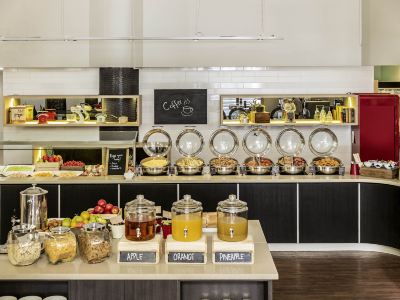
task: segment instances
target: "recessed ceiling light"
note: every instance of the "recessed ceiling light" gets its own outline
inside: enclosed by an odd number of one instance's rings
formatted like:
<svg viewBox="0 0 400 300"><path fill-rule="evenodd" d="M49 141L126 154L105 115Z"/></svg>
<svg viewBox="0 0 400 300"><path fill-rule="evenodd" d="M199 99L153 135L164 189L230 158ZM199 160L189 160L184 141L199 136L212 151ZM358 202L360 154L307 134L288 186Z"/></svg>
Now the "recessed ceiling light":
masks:
<svg viewBox="0 0 400 300"><path fill-rule="evenodd" d="M0 67L0 71L3 71L5 69L2 67Z"/></svg>

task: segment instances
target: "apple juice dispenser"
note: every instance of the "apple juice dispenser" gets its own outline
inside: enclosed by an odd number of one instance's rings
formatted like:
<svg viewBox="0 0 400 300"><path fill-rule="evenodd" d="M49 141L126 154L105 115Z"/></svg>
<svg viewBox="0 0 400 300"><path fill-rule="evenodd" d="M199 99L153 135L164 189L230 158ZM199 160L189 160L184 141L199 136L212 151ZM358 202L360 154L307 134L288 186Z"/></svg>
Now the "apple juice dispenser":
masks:
<svg viewBox="0 0 400 300"><path fill-rule="evenodd" d="M183 199L180 200L173 203L171 211L172 213L172 236L174 240L184 242L188 242L195 241L199 240L202 236L202 212L203 210L201 202L193 200L190 195L184 195Z"/></svg>
<svg viewBox="0 0 400 300"><path fill-rule="evenodd" d="M136 199L127 203L125 207L125 235L126 239L133 241L145 241L153 239L155 236L156 228L156 211L154 202L145 199L143 195L137 195Z"/></svg>
<svg viewBox="0 0 400 300"><path fill-rule="evenodd" d="M236 242L241 241L246 239L248 234L248 210L247 203L236 198L236 195L229 195L229 198L225 200L218 203L217 210L217 234L219 239L225 241L232 242Z"/></svg>

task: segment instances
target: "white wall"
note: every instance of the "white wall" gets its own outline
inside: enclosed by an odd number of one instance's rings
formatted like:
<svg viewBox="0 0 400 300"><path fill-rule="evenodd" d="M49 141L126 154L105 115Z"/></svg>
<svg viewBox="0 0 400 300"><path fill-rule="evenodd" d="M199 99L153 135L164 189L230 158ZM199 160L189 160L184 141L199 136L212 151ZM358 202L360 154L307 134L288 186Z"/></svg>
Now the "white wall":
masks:
<svg viewBox="0 0 400 300"><path fill-rule="evenodd" d="M140 77L140 91L143 101L142 109L143 113L142 118L143 122L140 128L140 140L146 132L152 128L154 120L153 103L154 89L183 88L181 89L200 88L208 89L208 124L196 126L204 136L207 142L212 132L219 127L219 95L224 94L342 94L350 92L373 92L373 67L365 67L329 68L324 68L264 68L264 70L254 70L244 68L237 70L224 69L214 70L150 69L141 70ZM351 160L351 131L348 126L332 128L338 137L339 145L336 155L348 166ZM174 141L182 129L183 125L164 125ZM279 132L284 128L278 127L267 128L274 142ZM311 132L315 127L298 127L307 141ZM208 160L213 156L206 145L201 156L204 160ZM273 146L268 157L274 160L279 159L279 154ZM232 128L238 134L240 141L248 128ZM302 155L310 161L314 156L306 146ZM246 155L241 149L237 153L237 158L241 161L245 159ZM175 160L179 155L174 147L171 159Z"/></svg>
<svg viewBox="0 0 400 300"><path fill-rule="evenodd" d="M211 70L167 68L144 69L140 70L140 93L143 99L142 110L142 125L140 129L140 141L146 132L152 128L154 120L153 105L154 89L180 89L201 88L208 89L208 124L197 127L203 134L207 143L211 133L219 127L219 95L224 94L341 94L349 92L373 92L373 67L311 68L288 68L215 68ZM58 94L62 95L75 94L79 91L85 94L98 94L98 69L13 69L4 71L4 89L3 94L41 94L45 95ZM30 128L6 127L2 128L4 139L9 140L78 140L98 140L98 128ZM338 137L339 147L335 155L349 165L351 157L351 132L349 127L334 126L334 130ZM184 125L168 125L164 127L170 134L174 141ZM267 129L274 141L282 128L278 127L272 127ZM298 127L307 139L314 127ZM207 145L200 156L208 161L212 156ZM269 155L271 159L276 160L280 156L273 146ZM302 155L309 161L313 156L307 146ZM248 129L242 128L234 128L240 139ZM247 155L240 149L236 155L241 162ZM171 158L175 160L179 155L174 147Z"/></svg>

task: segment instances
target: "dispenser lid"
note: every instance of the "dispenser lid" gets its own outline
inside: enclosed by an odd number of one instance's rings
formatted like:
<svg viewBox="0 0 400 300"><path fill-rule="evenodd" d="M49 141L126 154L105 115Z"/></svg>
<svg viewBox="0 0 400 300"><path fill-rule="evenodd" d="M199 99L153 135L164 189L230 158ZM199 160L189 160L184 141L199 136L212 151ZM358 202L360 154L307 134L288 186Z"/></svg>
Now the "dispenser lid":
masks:
<svg viewBox="0 0 400 300"><path fill-rule="evenodd" d="M48 191L36 186L36 184L32 184L32 187L30 187L20 192L21 195L27 195L34 196L43 195L48 193Z"/></svg>
<svg viewBox="0 0 400 300"><path fill-rule="evenodd" d="M337 137L334 132L327 128L318 128L312 132L309 138L309 144L308 142L309 147L313 154L320 156L330 155L334 153L338 146L338 141Z"/></svg>
<svg viewBox="0 0 400 300"><path fill-rule="evenodd" d="M105 229L105 225L103 224L97 223L93 222L95 223L89 223L84 225L83 227L86 232L90 232L101 231Z"/></svg>
<svg viewBox="0 0 400 300"><path fill-rule="evenodd" d="M215 131L212 135L210 139L209 144L210 149L215 156L222 156L231 155L235 153L238 149L239 141L235 133L229 129L222 128Z"/></svg>
<svg viewBox="0 0 400 300"><path fill-rule="evenodd" d="M302 151L304 147L305 143L305 140L302 134L297 130L293 128L287 128L280 132L280 133L276 141L276 147L279 153L284 156L290 156L299 155Z"/></svg>
<svg viewBox="0 0 400 300"><path fill-rule="evenodd" d="M148 156L154 157L158 157L167 155L171 148L172 142L170 135L164 130L160 128L156 128L151 130L146 133L143 139L143 149Z"/></svg>
<svg viewBox="0 0 400 300"><path fill-rule="evenodd" d="M223 212L232 213L236 213L243 212L248 210L247 203L238 199L237 199L236 195L232 194L227 199L218 203L218 209Z"/></svg>
<svg viewBox="0 0 400 300"><path fill-rule="evenodd" d="M135 199L127 203L126 202L125 208L130 209L138 210L151 209L155 209L155 203L144 198L144 195L137 195Z"/></svg>
<svg viewBox="0 0 400 300"><path fill-rule="evenodd" d="M172 205L175 211L186 214L189 213L193 213L197 212L202 211L202 203L191 198L191 195L184 195L182 199L175 202Z"/></svg>
<svg viewBox="0 0 400 300"><path fill-rule="evenodd" d="M199 154L202 150L204 145L204 139L202 134L197 130L193 128L186 128L179 134L176 140L176 147L181 155L186 156L195 156Z"/></svg>
<svg viewBox="0 0 400 300"><path fill-rule="evenodd" d="M50 232L54 234L65 234L71 231L71 229L67 227L59 226L58 227L54 227L50 229Z"/></svg>
<svg viewBox="0 0 400 300"><path fill-rule="evenodd" d="M258 156L258 157L266 155L269 152L272 141L270 136L267 131L261 128L257 127L250 130L243 138L243 147L246 153L250 156Z"/></svg>

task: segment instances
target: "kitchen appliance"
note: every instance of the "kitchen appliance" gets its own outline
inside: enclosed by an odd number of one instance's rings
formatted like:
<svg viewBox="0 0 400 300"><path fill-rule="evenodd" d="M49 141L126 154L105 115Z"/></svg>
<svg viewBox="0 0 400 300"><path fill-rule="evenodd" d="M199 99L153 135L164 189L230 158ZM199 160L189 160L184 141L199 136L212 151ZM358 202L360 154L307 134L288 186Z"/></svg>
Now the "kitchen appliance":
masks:
<svg viewBox="0 0 400 300"><path fill-rule="evenodd" d="M225 200L218 203L217 210L217 234L219 239L224 241L231 242L237 242L242 241L246 239L248 234L248 216L247 218L248 210L247 203L236 198L236 195L232 194Z"/></svg>
<svg viewBox="0 0 400 300"><path fill-rule="evenodd" d="M33 225L39 230L43 230L47 229L47 212L48 214L47 197L48 191L36 186L34 183L32 186L20 192L20 220L21 224Z"/></svg>
<svg viewBox="0 0 400 300"><path fill-rule="evenodd" d="M125 207L124 213L125 217L125 239L132 241L145 241L153 239L155 235L156 231L156 211L154 202L145 199L143 195L137 195L136 199L127 203Z"/></svg>
<svg viewBox="0 0 400 300"><path fill-rule="evenodd" d="M373 160L388 160L399 161L399 133L400 129L399 124L399 112L400 108L398 95L384 94L359 94L359 125L353 128L353 153L359 153L362 161Z"/></svg>
<svg viewBox="0 0 400 300"><path fill-rule="evenodd" d="M202 236L202 212L203 210L201 202L193 200L190 195L184 195L183 199L177 201L173 203L171 211L172 215L172 237L175 241L184 242L190 242L199 240Z"/></svg>

